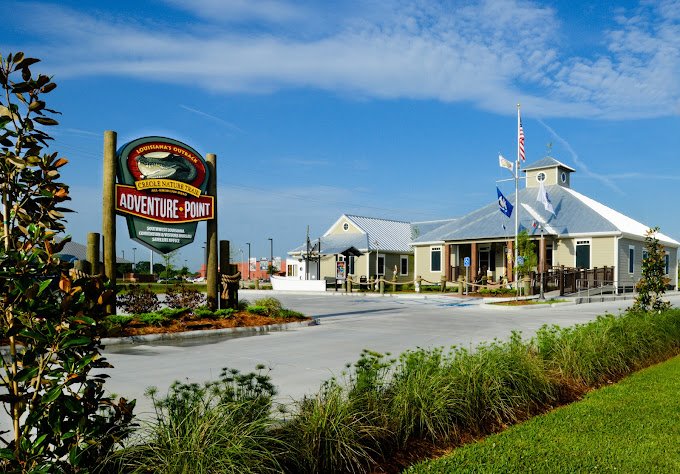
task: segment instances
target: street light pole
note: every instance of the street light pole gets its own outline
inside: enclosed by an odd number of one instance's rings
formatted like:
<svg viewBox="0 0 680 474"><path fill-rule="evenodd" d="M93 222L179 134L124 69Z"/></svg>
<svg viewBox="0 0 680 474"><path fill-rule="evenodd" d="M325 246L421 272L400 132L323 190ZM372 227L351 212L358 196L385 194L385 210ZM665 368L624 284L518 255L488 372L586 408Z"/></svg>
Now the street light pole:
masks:
<svg viewBox="0 0 680 474"><path fill-rule="evenodd" d="M250 267L251 249L251 243L249 242L245 244L249 245L248 246L248 263L247 261L248 269L248 280L252 279L251 278L250 271Z"/></svg>
<svg viewBox="0 0 680 474"><path fill-rule="evenodd" d="M136 247L134 247L132 248L133 254L133 265L132 270L133 274L135 272L136 260Z"/></svg>
<svg viewBox="0 0 680 474"><path fill-rule="evenodd" d="M273 273L273 238L268 238L268 239L270 242L270 272L269 270L270 276L270 280Z"/></svg>

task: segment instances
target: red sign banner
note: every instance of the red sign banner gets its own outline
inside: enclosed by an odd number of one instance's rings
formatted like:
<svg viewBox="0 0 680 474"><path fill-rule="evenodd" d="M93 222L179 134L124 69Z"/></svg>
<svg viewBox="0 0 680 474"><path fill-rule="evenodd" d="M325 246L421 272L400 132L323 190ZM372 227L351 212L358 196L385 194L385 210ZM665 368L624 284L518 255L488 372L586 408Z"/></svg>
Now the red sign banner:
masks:
<svg viewBox="0 0 680 474"><path fill-rule="evenodd" d="M116 210L120 213L132 215L153 221L174 224L179 223L194 222L213 219L214 215L214 197L203 195L197 197L189 196L181 196L173 193L159 192L150 193L145 191L136 190L136 186L116 185Z"/></svg>

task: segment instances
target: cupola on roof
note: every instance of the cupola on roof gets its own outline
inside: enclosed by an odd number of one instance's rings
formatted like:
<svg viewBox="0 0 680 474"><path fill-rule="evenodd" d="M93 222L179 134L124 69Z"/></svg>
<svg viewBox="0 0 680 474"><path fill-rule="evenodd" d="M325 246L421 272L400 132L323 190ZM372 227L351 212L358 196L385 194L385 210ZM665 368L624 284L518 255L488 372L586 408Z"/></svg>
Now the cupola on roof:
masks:
<svg viewBox="0 0 680 474"><path fill-rule="evenodd" d="M564 187L570 187L570 176L574 169L549 156L527 165L522 168L526 175L526 187L529 188L539 187L541 182L546 186L551 185L560 185Z"/></svg>

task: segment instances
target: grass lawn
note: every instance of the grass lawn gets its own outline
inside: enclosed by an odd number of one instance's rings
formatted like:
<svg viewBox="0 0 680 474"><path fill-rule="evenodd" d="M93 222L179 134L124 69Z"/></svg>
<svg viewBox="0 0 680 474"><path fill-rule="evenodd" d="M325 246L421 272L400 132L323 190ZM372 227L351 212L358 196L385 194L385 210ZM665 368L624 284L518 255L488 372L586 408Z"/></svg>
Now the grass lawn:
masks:
<svg viewBox="0 0 680 474"><path fill-rule="evenodd" d="M405 471L409 473L498 473L521 472L547 473L604 472L631 473L680 473L680 356L669 361L633 374L619 383L590 393L583 400L530 420L477 443L458 448L444 458L419 464Z"/></svg>

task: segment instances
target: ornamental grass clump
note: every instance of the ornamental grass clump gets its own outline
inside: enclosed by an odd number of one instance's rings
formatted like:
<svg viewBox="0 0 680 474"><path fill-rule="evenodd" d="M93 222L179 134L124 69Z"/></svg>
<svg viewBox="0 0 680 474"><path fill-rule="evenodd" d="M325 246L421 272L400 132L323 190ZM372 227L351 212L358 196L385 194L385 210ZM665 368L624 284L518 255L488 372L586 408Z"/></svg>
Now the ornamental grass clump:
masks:
<svg viewBox="0 0 680 474"><path fill-rule="evenodd" d="M593 387L619 378L640 368L665 359L680 350L680 310L675 309L658 314L630 312L618 316L610 315L600 316L596 320L569 328L545 327L538 331L535 340L540 355L545 361L553 376L561 379L561 383L584 387Z"/></svg>
<svg viewBox="0 0 680 474"><path fill-rule="evenodd" d="M553 402L555 398L555 388L543 368L543 361L537 357L530 344L522 341L519 333L513 332L510 341L504 343L496 341L478 346L474 352L463 349L456 349L446 360L444 369L450 382L449 393L451 408L451 422L455 429L475 433L486 433L508 424L524 419Z"/></svg>
<svg viewBox="0 0 680 474"><path fill-rule="evenodd" d="M403 445L411 438L446 439L455 430L454 421L462 417L462 414L458 413L459 407L458 399L452 397L455 391L445 365L448 361L441 348L434 349L419 349L406 352L400 356L394 370L385 407L390 420L390 425L396 436L399 444Z"/></svg>
<svg viewBox="0 0 680 474"><path fill-rule="evenodd" d="M280 439L274 436L274 422L270 414L275 390L262 366L257 367L258 372L242 374L236 370L223 369L219 380L201 385L176 382L171 386L165 398L158 398L154 388L147 391L155 406L156 420L149 424L136 442L121 450L108 460L103 472L154 473L172 474L177 473L244 473L281 472L282 468L277 459L288 449Z"/></svg>
<svg viewBox="0 0 680 474"><path fill-rule="evenodd" d="M296 448L284 459L288 472L313 473L334 473L343 472L356 473L367 472L382 456L383 440L391 434L386 427L376 424L377 414L366 401L365 394L354 393L351 397L346 387L333 379L324 383L317 395L303 398L295 407L291 418L283 425L280 435L288 445Z"/></svg>

